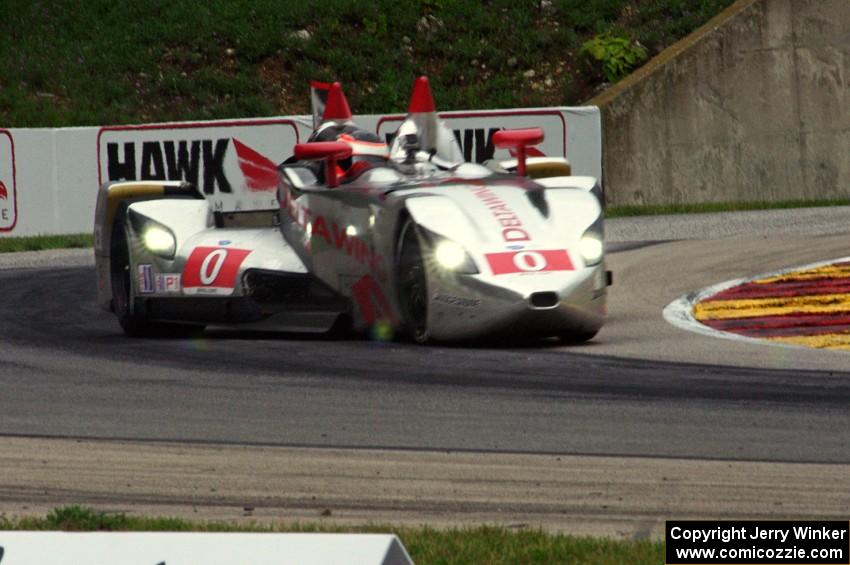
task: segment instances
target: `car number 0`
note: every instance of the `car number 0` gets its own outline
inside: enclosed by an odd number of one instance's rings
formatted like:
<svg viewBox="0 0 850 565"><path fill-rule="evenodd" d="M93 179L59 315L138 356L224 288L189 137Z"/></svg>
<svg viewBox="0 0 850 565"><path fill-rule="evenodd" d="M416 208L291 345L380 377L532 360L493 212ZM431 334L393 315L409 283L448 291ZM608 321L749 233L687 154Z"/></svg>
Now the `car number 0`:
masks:
<svg viewBox="0 0 850 565"><path fill-rule="evenodd" d="M513 258L514 265L520 270L528 272L535 272L543 270L547 267L547 261L545 256L535 251L521 251L523 252L516 253Z"/></svg>
<svg viewBox="0 0 850 565"><path fill-rule="evenodd" d="M203 285L207 286L211 284L216 280L227 257L227 250L223 249L216 249L207 255L200 267L200 280Z"/></svg>

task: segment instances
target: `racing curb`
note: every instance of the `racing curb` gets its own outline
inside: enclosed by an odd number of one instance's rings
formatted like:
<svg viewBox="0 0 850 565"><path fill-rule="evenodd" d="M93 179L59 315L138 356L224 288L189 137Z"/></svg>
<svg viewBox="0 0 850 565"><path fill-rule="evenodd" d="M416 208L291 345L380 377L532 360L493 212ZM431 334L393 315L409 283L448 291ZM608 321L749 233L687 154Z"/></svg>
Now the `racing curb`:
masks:
<svg viewBox="0 0 850 565"><path fill-rule="evenodd" d="M842 262L850 261L850 256L782 269L760 274L750 277L734 279L719 283L684 295L668 304L662 312L664 319L670 324L679 328L706 336L754 344L768 345L779 347L810 350L815 348L809 346L778 342L714 329L698 321L694 316L694 307L699 303L716 294L733 287L766 278L779 276L810 269L814 269Z"/></svg>

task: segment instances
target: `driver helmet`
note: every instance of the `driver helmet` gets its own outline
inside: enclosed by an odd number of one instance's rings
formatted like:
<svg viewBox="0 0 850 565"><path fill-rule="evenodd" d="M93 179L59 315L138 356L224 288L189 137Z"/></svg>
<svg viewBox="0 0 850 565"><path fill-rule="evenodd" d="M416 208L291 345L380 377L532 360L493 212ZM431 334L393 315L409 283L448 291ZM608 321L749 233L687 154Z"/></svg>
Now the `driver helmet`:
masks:
<svg viewBox="0 0 850 565"><path fill-rule="evenodd" d="M367 169L377 166L385 165L389 157L389 149L386 143L377 135L369 131L350 124L337 124L330 122L324 127L320 127L311 137L308 141L340 141L349 144L352 148L352 156L337 162L338 172L342 181L347 182L358 176Z"/></svg>

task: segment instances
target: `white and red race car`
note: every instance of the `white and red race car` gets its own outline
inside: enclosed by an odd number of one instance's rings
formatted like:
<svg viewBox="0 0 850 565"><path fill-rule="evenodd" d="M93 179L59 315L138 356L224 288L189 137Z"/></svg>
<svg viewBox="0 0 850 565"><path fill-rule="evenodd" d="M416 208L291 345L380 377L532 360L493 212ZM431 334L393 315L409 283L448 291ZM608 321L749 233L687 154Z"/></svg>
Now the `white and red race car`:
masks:
<svg viewBox="0 0 850 565"><path fill-rule="evenodd" d="M264 210L230 211L215 209L194 186L186 183L155 181L105 183L98 194L95 231L100 305L114 312L127 335L140 336L213 326L298 332L325 332L335 328L372 329L384 337L403 333L418 342L467 339L499 335L556 337L577 343L592 338L604 323L610 274L605 270L601 192L596 178L571 176L565 158L527 157L528 148L543 141L542 129L502 130L494 135L495 146L511 149L514 159L480 164L465 162L454 135L437 116L427 79L416 80L408 113L389 146L381 138L356 126L339 84L331 85L321 121L308 142L295 145L293 157L279 166L258 172L277 183L277 206Z"/></svg>

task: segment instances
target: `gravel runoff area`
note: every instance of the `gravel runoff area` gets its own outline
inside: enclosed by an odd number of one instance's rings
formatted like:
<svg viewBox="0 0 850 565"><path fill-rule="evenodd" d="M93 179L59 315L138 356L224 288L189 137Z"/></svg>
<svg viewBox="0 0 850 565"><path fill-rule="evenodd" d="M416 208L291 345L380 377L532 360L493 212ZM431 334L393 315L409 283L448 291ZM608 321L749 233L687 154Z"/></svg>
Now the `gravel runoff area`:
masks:
<svg viewBox="0 0 850 565"><path fill-rule="evenodd" d="M56 267L81 267L94 265L94 255L91 247L81 249L61 249L41 251L30 251L10 253L0 253L0 270Z"/></svg>
<svg viewBox="0 0 850 565"><path fill-rule="evenodd" d="M770 237L775 235L792 236L812 236L831 235L850 231L850 206L803 208L734 212L643 216L608 219L605 224L607 240L612 243L642 241L664 241L690 239L715 239L725 237L756 236Z"/></svg>

